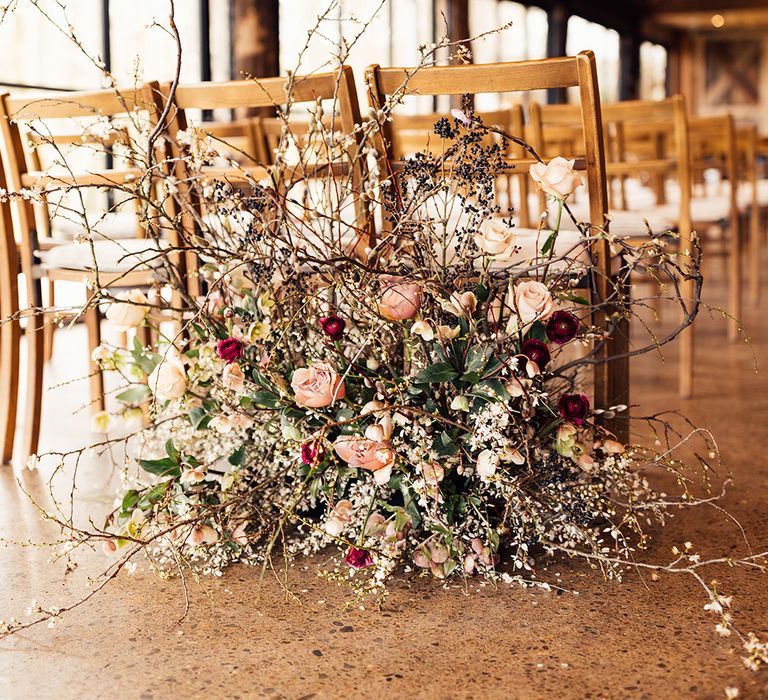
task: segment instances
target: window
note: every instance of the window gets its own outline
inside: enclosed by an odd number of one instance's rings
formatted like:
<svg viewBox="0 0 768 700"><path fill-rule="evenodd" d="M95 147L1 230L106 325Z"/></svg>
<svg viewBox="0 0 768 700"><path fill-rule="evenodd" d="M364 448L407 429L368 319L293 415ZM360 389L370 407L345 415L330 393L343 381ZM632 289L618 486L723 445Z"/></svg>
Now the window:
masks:
<svg viewBox="0 0 768 700"><path fill-rule="evenodd" d="M595 53L601 99L606 102L617 101L619 94L618 88L619 76L619 34L615 31L577 16L571 16L568 21L566 49L567 55L574 55L584 50L591 49ZM579 92L576 88L570 88L569 92L573 97Z"/></svg>
<svg viewBox="0 0 768 700"><path fill-rule="evenodd" d="M663 46L649 42L642 42L640 49L640 98L656 100L664 98L666 94L667 52Z"/></svg>

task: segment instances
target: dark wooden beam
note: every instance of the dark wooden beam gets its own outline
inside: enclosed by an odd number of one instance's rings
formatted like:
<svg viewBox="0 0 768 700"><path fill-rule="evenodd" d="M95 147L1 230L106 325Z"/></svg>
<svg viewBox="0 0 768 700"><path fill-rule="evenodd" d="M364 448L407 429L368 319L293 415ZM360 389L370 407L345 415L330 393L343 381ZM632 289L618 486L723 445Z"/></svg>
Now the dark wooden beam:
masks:
<svg viewBox="0 0 768 700"><path fill-rule="evenodd" d="M640 99L640 49L641 39L638 32L620 34L619 53L620 70L619 77L619 100L625 100Z"/></svg>
<svg viewBox="0 0 768 700"><path fill-rule="evenodd" d="M249 77L270 77L280 75L279 58L279 0L233 0L232 11L232 38L234 79L241 79Z"/></svg>
<svg viewBox="0 0 768 700"><path fill-rule="evenodd" d="M551 7L548 11L547 57L558 57L566 55L567 26L569 14L564 3L557 3ZM547 93L549 103L565 103L567 99L567 93L565 88L550 88Z"/></svg>

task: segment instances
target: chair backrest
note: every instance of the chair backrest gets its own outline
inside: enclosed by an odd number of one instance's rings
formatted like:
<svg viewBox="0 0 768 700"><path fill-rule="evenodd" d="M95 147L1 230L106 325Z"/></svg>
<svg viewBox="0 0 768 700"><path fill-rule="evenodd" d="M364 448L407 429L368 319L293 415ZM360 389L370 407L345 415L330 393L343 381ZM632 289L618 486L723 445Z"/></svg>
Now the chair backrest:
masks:
<svg viewBox="0 0 768 700"><path fill-rule="evenodd" d="M681 237L687 240L691 232L690 200L692 179L690 149L685 101L681 94L666 99L650 101L640 100L601 104L603 132L605 138L606 172L609 178L613 178L618 186L610 191L619 195L613 199L614 209L628 209L632 206L625 188L626 178L646 176L654 184L653 191L657 204L663 204L665 200L663 181L672 176L678 181L680 190L678 222ZM579 125L578 107L574 105L544 105L534 104L531 108L531 123L535 142L548 154L552 143L560 142L569 131L574 138Z"/></svg>
<svg viewBox="0 0 768 700"><path fill-rule="evenodd" d="M351 67L345 66L338 71L302 76L264 78L220 83L206 83L178 86L173 95L173 107L167 131L172 148L181 153L176 135L190 126L190 110L202 110L250 108L280 108L279 117L283 124L292 125L299 104L333 101L333 109L327 117L332 135L344 136L355 133L362 121ZM374 231L365 204L359 196L354 201L356 239L353 246L360 255L372 242ZM334 165L347 165L345 172L350 179L350 191L359 195L362 187L363 164L356 147L356 142L352 140L346 148L347 163ZM190 250L185 254L186 271L190 291L199 295L201 289L197 271L199 263L196 251ZM264 160L261 166L253 168L244 167L239 169L239 175L260 178L267 173L264 166L271 163L270 154L260 146L253 148ZM213 177L220 176L229 180L238 180L238 171L232 168L226 169L211 168L206 170ZM183 226L190 240L194 239L196 225L193 217L182 216ZM252 120L254 139L259 142L259 119ZM319 164L317 172L321 174L323 165L331 167L331 163ZM180 167L185 168L183 159L177 159ZM186 177L182 172L179 181L186 181ZM205 123L198 125L205 131ZM310 178L312 174L304 173L305 177ZM167 96L168 89L163 90Z"/></svg>
<svg viewBox="0 0 768 700"><path fill-rule="evenodd" d="M74 129L80 129L80 145L92 149L99 139L94 133L117 131L122 134L130 130L133 141L132 154L140 157L147 144L141 144L141 134L158 121L153 91L156 85L147 85L120 91L112 89L84 92L50 93L39 95L0 95L0 153L9 190L18 191L31 188L65 191L70 188L113 188L132 182L141 175L140 167L94 169L90 168L77 169L71 166L68 155L58 150L59 157L63 160L56 172L41 172L31 169L39 161L35 152L43 142L57 150L63 145L75 146ZM39 294L39 285L35 284L36 251L39 234L49 232L45 225L39 232L35 214L35 204L16 196L12 201L13 222L21 253L22 266L27 282L29 303L34 304ZM82 211L84 231L88 220Z"/></svg>
<svg viewBox="0 0 768 700"><path fill-rule="evenodd" d="M735 123L731 114L717 116L694 116L689 118L689 131L691 143L692 163L694 175L701 175L707 170L711 169L719 171L722 180L729 183L726 194L729 206L731 231L735 234L731 244L739 245L736 239L739 229L739 217L737 195L740 180L738 147Z"/></svg>
<svg viewBox="0 0 768 700"><path fill-rule="evenodd" d="M579 56L508 63L433 67L415 70L411 68L383 68L374 64L365 71L371 106L379 110L390 96L396 100L406 95L450 95L524 92L543 89L579 87L582 128L585 136L583 159L585 163L590 201L589 222L593 225L605 227L607 210L607 193L600 104L595 61L593 52L582 52ZM600 409L620 403L628 404L628 362L623 359L616 362L596 362L594 383L595 403ZM591 250L598 272L594 277L593 290L599 300L608 300L611 279L609 242L601 237L592 244ZM383 177L388 177L394 170L394 161L392 124L385 121L380 127L380 150L384 155L380 169ZM605 360L613 354L624 352L628 345L627 328L620 328L609 341L600 344L597 353L598 359ZM611 423L611 428L622 438L626 436L627 426L622 418ZM608 325L607 316L600 312L594 319L598 325ZM517 161L515 167L523 170L535 161Z"/></svg>

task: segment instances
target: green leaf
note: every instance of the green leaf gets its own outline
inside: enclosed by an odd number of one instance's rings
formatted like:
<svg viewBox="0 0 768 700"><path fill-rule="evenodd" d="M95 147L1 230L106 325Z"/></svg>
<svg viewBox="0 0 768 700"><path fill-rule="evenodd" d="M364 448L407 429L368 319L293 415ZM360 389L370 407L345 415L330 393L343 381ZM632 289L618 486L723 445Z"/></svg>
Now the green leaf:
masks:
<svg viewBox="0 0 768 700"><path fill-rule="evenodd" d="M176 464L178 464L180 460L180 452L174 445L172 439L169 439L165 445L166 452L169 458Z"/></svg>
<svg viewBox="0 0 768 700"><path fill-rule="evenodd" d="M234 466L241 466L245 463L246 457L246 452L245 445L243 445L233 453L232 453L228 459L228 462Z"/></svg>
<svg viewBox="0 0 768 700"><path fill-rule="evenodd" d="M541 249L541 254L546 255L552 249L554 244L557 237L557 231L552 231L544 243Z"/></svg>
<svg viewBox="0 0 768 700"><path fill-rule="evenodd" d="M124 495L121 504L121 511L128 515L135 507L141 497L140 492L134 489L129 489Z"/></svg>
<svg viewBox="0 0 768 700"><path fill-rule="evenodd" d="M256 392L250 395L253 404L261 407L272 408L277 408L280 404L280 397L273 393L266 391L259 391L261 392Z"/></svg>
<svg viewBox="0 0 768 700"><path fill-rule="evenodd" d="M480 345L475 345L471 346L467 354L465 365L465 371L461 378L463 380L474 384L478 382L484 371L493 352L493 348L492 344L484 344Z"/></svg>
<svg viewBox="0 0 768 700"><path fill-rule="evenodd" d="M423 384L440 383L452 380L458 376L458 374L451 365L445 362L439 362L427 367L417 374L414 379L414 383L419 384Z"/></svg>
<svg viewBox="0 0 768 700"><path fill-rule="evenodd" d="M149 473L157 475L179 476L181 471L177 463L169 458L162 458L164 459L152 460L139 460L139 463L142 468Z"/></svg>
<svg viewBox="0 0 768 700"><path fill-rule="evenodd" d="M535 321L532 325L530 330L527 335L527 338L539 340L543 342L547 342L546 327L541 321Z"/></svg>
<svg viewBox="0 0 768 700"><path fill-rule="evenodd" d="M136 405L140 404L147 400L151 394L149 387L145 384L138 384L133 386L132 386L116 395L117 400L127 404Z"/></svg>
<svg viewBox="0 0 768 700"><path fill-rule="evenodd" d="M189 415L190 422L195 430L203 430L207 428L211 420L211 417L203 407L196 407L191 409Z"/></svg>
<svg viewBox="0 0 768 700"><path fill-rule="evenodd" d="M503 384L499 379L488 379L474 386L471 395L482 398L503 401L509 400L510 396Z"/></svg>

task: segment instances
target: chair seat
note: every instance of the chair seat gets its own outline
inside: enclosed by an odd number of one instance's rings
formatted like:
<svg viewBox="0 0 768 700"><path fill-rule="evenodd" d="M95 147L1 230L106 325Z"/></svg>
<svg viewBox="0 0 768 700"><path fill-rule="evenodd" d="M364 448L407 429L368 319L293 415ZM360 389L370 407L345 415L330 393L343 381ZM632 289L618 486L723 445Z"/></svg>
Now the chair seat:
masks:
<svg viewBox="0 0 768 700"><path fill-rule="evenodd" d="M110 212L95 220L94 216L88 216L89 230L71 214L66 218L60 216L54 217L51 223L54 237L58 237L71 239L80 236L89 236L95 239L108 239L123 240L137 238L138 226L136 215L129 212Z"/></svg>
<svg viewBox="0 0 768 700"><path fill-rule="evenodd" d="M47 270L58 270L90 271L94 269L94 254L99 272L110 273L123 273L135 270L151 271L161 265L162 248L152 239L133 239L121 241L99 240L93 242L93 253L90 243L86 241L60 245L41 253L42 267Z"/></svg>
<svg viewBox="0 0 768 700"><path fill-rule="evenodd" d="M653 234L660 234L676 229L678 212L676 207L667 205L663 206L634 211L622 210L614 210L609 212L610 222L609 229L612 234L621 237L631 237L646 234L649 226ZM579 222L586 221L590 218L587 202L570 208ZM574 229L575 225L570 218L564 215L561 222L562 229Z"/></svg>

